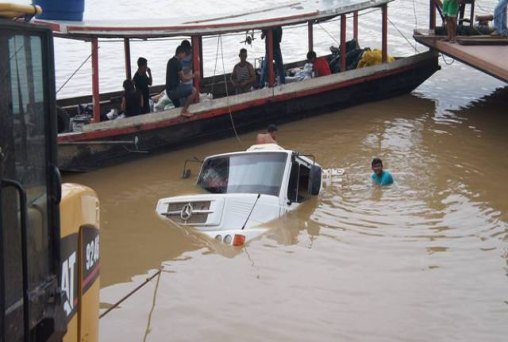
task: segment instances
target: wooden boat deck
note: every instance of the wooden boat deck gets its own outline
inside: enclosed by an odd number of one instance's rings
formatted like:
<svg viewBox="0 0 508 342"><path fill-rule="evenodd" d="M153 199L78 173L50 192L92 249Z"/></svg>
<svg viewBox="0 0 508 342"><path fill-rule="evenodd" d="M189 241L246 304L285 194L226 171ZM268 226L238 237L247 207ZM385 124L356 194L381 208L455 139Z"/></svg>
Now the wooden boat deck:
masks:
<svg viewBox="0 0 508 342"><path fill-rule="evenodd" d="M429 34L428 30L418 30L414 32L414 39L420 43L431 48L435 49L448 56L458 60L472 67L484 72L505 82L508 82L508 59L504 57L508 55L508 38L495 38L488 36L463 37L457 36L457 43L453 44L442 40L443 36L437 36L433 34Z"/></svg>

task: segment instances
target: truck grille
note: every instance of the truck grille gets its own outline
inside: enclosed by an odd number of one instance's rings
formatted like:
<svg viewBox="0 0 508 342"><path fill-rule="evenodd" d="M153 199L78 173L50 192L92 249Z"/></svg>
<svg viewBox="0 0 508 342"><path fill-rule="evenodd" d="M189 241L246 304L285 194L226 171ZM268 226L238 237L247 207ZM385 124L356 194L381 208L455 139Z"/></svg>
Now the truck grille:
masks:
<svg viewBox="0 0 508 342"><path fill-rule="evenodd" d="M195 202L179 202L169 203L167 209L166 213L162 214L178 224L187 225L206 224L209 215L212 211L210 209L210 201L197 201Z"/></svg>

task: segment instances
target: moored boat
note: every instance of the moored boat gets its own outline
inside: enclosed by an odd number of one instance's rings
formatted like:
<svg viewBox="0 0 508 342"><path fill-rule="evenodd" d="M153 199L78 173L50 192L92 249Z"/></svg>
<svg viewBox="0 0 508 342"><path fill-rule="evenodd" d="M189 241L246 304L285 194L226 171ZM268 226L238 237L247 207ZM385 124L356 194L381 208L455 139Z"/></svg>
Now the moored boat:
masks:
<svg viewBox="0 0 508 342"><path fill-rule="evenodd" d="M156 20L144 24L124 22L96 23L91 22L67 23L38 20L40 24L50 25L57 36L90 41L92 46L93 86L93 95L87 99L81 98L75 103L70 98L59 104L68 109L80 103L93 102L92 122L83 126L79 132L62 132L59 136L59 167L65 171L82 171L100 167L146 154L140 153L177 148L187 143L245 132L273 122L281 123L366 102L379 100L408 93L414 89L439 69L436 53L431 51L389 61L387 35L387 11L389 0L355 0L346 2L305 1L269 9L209 19L166 21L162 23ZM277 85L274 68L268 68L268 87L243 94L231 95L232 86L227 75L205 77L195 80L194 86L202 93L208 93L212 96L190 107L195 116L189 119L179 117L180 109L172 109L119 120L101 121L101 114L116 106L108 100L121 94L100 95L98 80L98 39L124 39L126 56L126 77L131 78L129 41L134 38L153 39L163 37L191 37L193 51L193 70L203 74L202 37L257 30L268 30L267 41L273 39L270 27L308 24L307 43L302 55L313 49L313 24L340 18L339 72L329 75L298 82ZM382 14L381 44L379 63L361 68L347 69L346 26L347 17L353 19L352 39L359 42L358 31L359 14L374 8ZM267 44L267 56L273 56L272 44ZM163 86L151 88L155 92L162 90Z"/></svg>

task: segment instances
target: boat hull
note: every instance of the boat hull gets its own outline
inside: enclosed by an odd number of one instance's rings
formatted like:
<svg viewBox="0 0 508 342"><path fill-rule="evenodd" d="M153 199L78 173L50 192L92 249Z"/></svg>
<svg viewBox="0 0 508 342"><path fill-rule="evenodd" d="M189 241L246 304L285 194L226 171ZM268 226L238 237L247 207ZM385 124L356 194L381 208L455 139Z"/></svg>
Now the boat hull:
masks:
<svg viewBox="0 0 508 342"><path fill-rule="evenodd" d="M218 138L234 135L233 122L237 132L244 133L265 126L270 123L283 123L373 101L381 100L409 93L417 87L439 69L437 53L430 51L388 63L295 83L287 84L281 87L267 88L246 94L205 101L189 108L195 114L191 119L180 118L178 109L164 112L143 115L136 117L87 125L84 132L59 134L59 168L64 171L86 171L137 158L161 151L166 151Z"/></svg>

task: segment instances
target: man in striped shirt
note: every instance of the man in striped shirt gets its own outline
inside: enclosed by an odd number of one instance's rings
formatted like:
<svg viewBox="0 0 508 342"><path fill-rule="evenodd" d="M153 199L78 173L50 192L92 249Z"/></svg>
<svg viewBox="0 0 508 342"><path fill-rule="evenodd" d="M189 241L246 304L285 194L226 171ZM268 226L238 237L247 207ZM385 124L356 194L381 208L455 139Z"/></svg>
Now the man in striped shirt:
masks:
<svg viewBox="0 0 508 342"><path fill-rule="evenodd" d="M245 93L250 91L252 86L256 83L256 77L254 69L251 63L247 62L247 51L244 47L239 52L240 62L235 65L233 71L231 75L231 82L235 88L237 94Z"/></svg>

